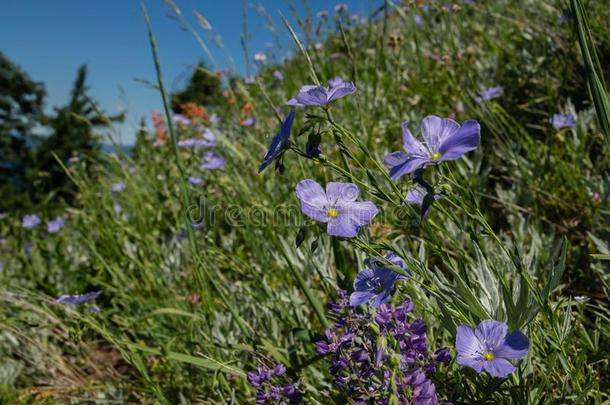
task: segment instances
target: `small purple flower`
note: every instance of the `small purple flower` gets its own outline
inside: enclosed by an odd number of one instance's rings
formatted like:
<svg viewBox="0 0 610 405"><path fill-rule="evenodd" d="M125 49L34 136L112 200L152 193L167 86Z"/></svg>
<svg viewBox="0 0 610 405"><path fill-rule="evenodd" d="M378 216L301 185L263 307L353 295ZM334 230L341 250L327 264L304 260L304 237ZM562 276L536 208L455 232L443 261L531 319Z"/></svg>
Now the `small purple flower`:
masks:
<svg viewBox="0 0 610 405"><path fill-rule="evenodd" d="M565 114L556 113L550 120L550 122L554 128L558 130L564 128L573 128L576 124L576 119L575 115L571 113Z"/></svg>
<svg viewBox="0 0 610 405"><path fill-rule="evenodd" d="M369 260L367 268L358 273L353 285L354 291L350 296L350 305L356 307L372 300L371 306L376 307L387 302L390 298L395 282L400 279L404 279L405 277L394 271L389 268L385 267L380 259ZM384 259L399 267L407 271L409 270L403 260L393 252L389 252Z"/></svg>
<svg viewBox="0 0 610 405"><path fill-rule="evenodd" d="M271 374L274 376L283 376L286 372L286 367L282 364L278 364L271 370Z"/></svg>
<svg viewBox="0 0 610 405"><path fill-rule="evenodd" d="M48 233L56 233L64 227L65 223L64 219L61 217L56 217L56 218L52 220L47 223L47 229Z"/></svg>
<svg viewBox="0 0 610 405"><path fill-rule="evenodd" d="M80 305L96 298L101 294L101 290L80 295L62 295L55 301L60 304L76 305Z"/></svg>
<svg viewBox="0 0 610 405"><path fill-rule="evenodd" d="M113 194L122 192L125 188L126 186L124 182L122 181L121 181L111 185L111 193L113 193Z"/></svg>
<svg viewBox="0 0 610 405"><path fill-rule="evenodd" d="M458 159L466 153L475 149L480 145L480 124L474 120L467 120L461 126L454 120L431 115L423 119L421 126L421 132L424 139L425 145L415 138L410 131L407 122L402 124L403 136L403 145L406 152L393 152L385 157L384 163L390 170L390 176L394 179L423 168L427 166L437 164L443 161Z"/></svg>
<svg viewBox="0 0 610 405"><path fill-rule="evenodd" d="M301 203L302 213L318 222L327 223L327 233L332 236L351 238L357 236L360 227L371 222L378 212L377 207L371 201L359 202L355 201L359 195L359 189L355 184L334 182L327 183L325 192L315 180L308 179L300 181L296 187L296 193Z"/></svg>
<svg viewBox="0 0 610 405"><path fill-rule="evenodd" d="M197 138L190 138L188 139L181 140L177 143L179 147L188 148L192 148L199 149L208 147L207 143L205 140Z"/></svg>
<svg viewBox="0 0 610 405"><path fill-rule="evenodd" d="M190 120L183 115L181 114L174 114L172 117L172 121L177 124L185 126L189 126L191 124L191 120Z"/></svg>
<svg viewBox="0 0 610 405"><path fill-rule="evenodd" d="M296 97L288 101L286 104L293 106L324 106L332 102L355 92L357 87L351 82L337 81L337 77L329 82L329 88L321 86L308 85L302 87Z"/></svg>
<svg viewBox="0 0 610 405"><path fill-rule="evenodd" d="M258 172L262 172L265 168L281 155L288 145L292 127L296 114L296 110L291 110L284 120L279 131L272 140L268 151L264 157L263 162L260 166Z"/></svg>
<svg viewBox="0 0 610 405"><path fill-rule="evenodd" d="M200 149L206 148L210 148L216 146L217 140L215 134L209 129L205 129L200 138L191 138L179 141L178 146L182 147Z"/></svg>
<svg viewBox="0 0 610 405"><path fill-rule="evenodd" d="M256 117L249 117L241 121L241 125L245 127L252 127L256 122Z"/></svg>
<svg viewBox="0 0 610 405"><path fill-rule="evenodd" d="M22 221L22 227L26 229L32 229L37 226L41 223L41 221L40 217L36 214L29 214L31 215L27 215L23 216Z"/></svg>
<svg viewBox="0 0 610 405"><path fill-rule="evenodd" d="M123 211L123 209L121 205L117 202L113 203L113 210L114 210L116 214L121 214Z"/></svg>
<svg viewBox="0 0 610 405"><path fill-rule="evenodd" d="M210 117L209 119L210 123L214 125L218 125L220 122L220 117L215 113L213 113Z"/></svg>
<svg viewBox="0 0 610 405"><path fill-rule="evenodd" d="M281 71L276 70L276 71L273 72L273 77L278 81L282 81L284 80L284 76Z"/></svg>
<svg viewBox="0 0 610 405"><path fill-rule="evenodd" d="M415 15L414 16L414 21L417 26L422 26L423 24L423 17L421 15L417 14Z"/></svg>
<svg viewBox="0 0 610 405"><path fill-rule="evenodd" d="M485 371L495 377L503 378L514 372L516 368L507 359L522 359L528 354L529 340L521 331L517 330L507 336L508 328L506 323L494 320L483 320L474 331L469 325L462 325L458 327L456 340L457 364L473 368L479 374Z"/></svg>
<svg viewBox="0 0 610 405"><path fill-rule="evenodd" d="M501 95L503 91L503 87L501 86L495 86L486 89L479 92L479 96L475 98L475 101L480 104L480 103L491 100L497 98Z"/></svg>
<svg viewBox="0 0 610 405"><path fill-rule="evenodd" d="M194 186L198 186L202 185L204 181L203 180L201 177L193 176L189 176L188 180L189 184L190 184Z"/></svg>
<svg viewBox="0 0 610 405"><path fill-rule="evenodd" d="M210 170L219 169L224 167L226 162L222 157L215 152L210 152L204 155L203 160L201 167L203 169Z"/></svg>
<svg viewBox="0 0 610 405"><path fill-rule="evenodd" d="M300 403L300 396L295 383L290 383L283 385L282 382L287 382L286 371L286 367L281 364L276 364L272 369L265 366L260 366L255 370L246 373L246 379L251 386L257 390L255 401L258 404L265 404L270 402L275 403L289 403L282 400L286 399L292 404Z"/></svg>
<svg viewBox="0 0 610 405"><path fill-rule="evenodd" d="M255 77L250 75L251 76L246 76L244 80L245 84L251 85L249 84L254 84L256 81Z"/></svg>

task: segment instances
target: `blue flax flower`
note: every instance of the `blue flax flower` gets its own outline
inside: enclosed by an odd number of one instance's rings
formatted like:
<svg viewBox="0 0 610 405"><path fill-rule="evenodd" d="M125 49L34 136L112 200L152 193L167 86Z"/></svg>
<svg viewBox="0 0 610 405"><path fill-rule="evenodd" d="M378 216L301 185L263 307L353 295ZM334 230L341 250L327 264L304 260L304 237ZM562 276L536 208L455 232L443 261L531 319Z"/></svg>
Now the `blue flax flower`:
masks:
<svg viewBox="0 0 610 405"><path fill-rule="evenodd" d="M32 229L37 226L41 223L41 221L40 217L36 214L30 214L32 215L27 215L23 216L22 221L22 227L26 229Z"/></svg>
<svg viewBox="0 0 610 405"><path fill-rule="evenodd" d="M185 117L184 115L180 114L174 114L172 117L172 121L178 125L189 126L191 125L191 120Z"/></svg>
<svg viewBox="0 0 610 405"><path fill-rule="evenodd" d="M575 118L576 118L573 113L565 114L566 115L558 113L554 114L550 121L553 127L558 130L564 128L572 128L576 125Z"/></svg>
<svg viewBox="0 0 610 405"><path fill-rule="evenodd" d="M479 96L475 98L475 101L480 104L486 101L489 101L493 99L497 98L501 95L503 91L503 87L501 86L496 86L485 89L479 92Z"/></svg>
<svg viewBox="0 0 610 405"><path fill-rule="evenodd" d="M422 144L410 131L407 122L402 124L403 138L403 145L406 152L400 151L391 153L384 158L384 164L389 168L391 178L396 179L406 174L414 172L427 166L437 164L443 161L458 159L466 153L475 149L480 145L480 124L474 120L465 121L461 126L454 120L431 115L424 118L421 124L421 132L426 144Z"/></svg>
<svg viewBox="0 0 610 405"><path fill-rule="evenodd" d="M390 299L392 290L396 281L405 277L388 268L378 259L368 260L367 267L357 274L353 285L354 291L350 296L350 305L356 307L372 300L371 306L375 307L385 303ZM393 264L407 271L407 267L403 260L392 251L386 255L385 259L389 261Z"/></svg>
<svg viewBox="0 0 610 405"><path fill-rule="evenodd" d="M292 127L296 114L296 110L291 110L285 118L281 125L280 130L274 137L271 142L269 149L264 158L263 162L260 166L258 172L261 172L278 157L281 155L288 145Z"/></svg>
<svg viewBox="0 0 610 405"><path fill-rule="evenodd" d="M97 291L79 295L62 295L58 298L57 298L56 302L61 304L76 305L80 305L92 300L98 297L101 293L101 291Z"/></svg>
<svg viewBox="0 0 610 405"><path fill-rule="evenodd" d="M355 92L357 87L351 82L345 82L339 78L336 78L329 81L329 87L328 88L321 86L307 85L302 87L297 95L286 103L287 105L296 106L324 106L332 102Z"/></svg>
<svg viewBox="0 0 610 405"><path fill-rule="evenodd" d="M284 80L284 76L281 71L276 70L276 71L273 72L273 77L278 81L282 81Z"/></svg>
<svg viewBox="0 0 610 405"><path fill-rule="evenodd" d="M357 236L360 227L371 222L378 212L378 208L371 201L359 202L355 201L359 196L359 189L355 184L349 183L329 182L326 186L326 191L314 180L308 179L300 181L296 187L296 193L301 203L301 210L305 215L318 222L327 223L327 233L332 236L351 238Z"/></svg>
<svg viewBox="0 0 610 405"><path fill-rule="evenodd" d="M120 181L111 185L111 193L115 194L118 193L122 192L125 188L126 186L124 182L122 181Z"/></svg>
<svg viewBox="0 0 610 405"><path fill-rule="evenodd" d="M515 366L510 363L508 359L522 359L528 354L529 339L520 331L516 330L507 336L508 328L506 323L494 320L484 320L473 330L469 325L462 325L458 327L456 340L457 364L473 368L479 374L485 371L495 377L503 378L515 371Z"/></svg>
<svg viewBox="0 0 610 405"><path fill-rule="evenodd" d="M182 147L200 149L207 148L211 148L216 146L217 140L215 134L209 129L205 129L200 138L190 138L182 140L178 142L178 146Z"/></svg>
<svg viewBox="0 0 610 405"><path fill-rule="evenodd" d="M252 127L256 122L256 117L249 117L241 121L241 125L245 127Z"/></svg>
<svg viewBox="0 0 610 405"><path fill-rule="evenodd" d="M203 184L204 182L202 178L197 176L189 176L188 180L189 184L195 186L199 186Z"/></svg>
<svg viewBox="0 0 610 405"><path fill-rule="evenodd" d="M47 231L50 233L56 233L64 227L65 223L64 219L61 217L56 217L56 218L52 220L47 223Z"/></svg>
<svg viewBox="0 0 610 405"><path fill-rule="evenodd" d="M201 167L202 169L209 170L219 169L224 167L226 163L224 159L219 155L215 152L210 152L203 156L203 161Z"/></svg>

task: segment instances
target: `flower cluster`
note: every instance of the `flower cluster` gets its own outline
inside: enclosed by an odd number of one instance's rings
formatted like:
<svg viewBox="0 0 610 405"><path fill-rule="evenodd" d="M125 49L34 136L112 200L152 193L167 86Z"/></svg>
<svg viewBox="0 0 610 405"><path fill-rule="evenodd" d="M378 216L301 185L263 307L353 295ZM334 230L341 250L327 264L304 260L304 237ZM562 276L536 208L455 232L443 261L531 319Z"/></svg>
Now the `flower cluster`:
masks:
<svg viewBox="0 0 610 405"><path fill-rule="evenodd" d="M201 134L201 136L196 138L190 138L178 141L178 145L181 147L200 149L207 148L211 148L216 146L217 140L215 134L209 129L205 129Z"/></svg>
<svg viewBox="0 0 610 405"><path fill-rule="evenodd" d="M23 216L22 221L22 227L25 229L30 230L35 228L42 223L42 219L36 214L31 214ZM65 220L61 217L57 217L47 222L47 233L54 234L58 232L63 228L65 224Z"/></svg>
<svg viewBox="0 0 610 405"><path fill-rule="evenodd" d="M337 302L329 304L329 309L336 319L333 327L325 330L325 339L316 343L316 351L321 355L330 356L329 372L335 377L334 383L346 396L358 403L407 403L417 405L438 404L436 388L430 378L436 371L438 364L447 363L452 359L448 349L442 348L431 354L428 348L425 323L420 318L409 322L413 308L411 300L407 299L397 308L383 303L375 311L362 313L356 311L349 303L347 292L339 290Z"/></svg>
<svg viewBox="0 0 610 405"><path fill-rule="evenodd" d="M288 403L295 404L300 403L301 397L298 391L296 383L289 382L286 373L286 367L280 363L271 368L264 366L260 366L255 370L247 373L247 380L250 385L257 390L256 401L257 404L277 403Z"/></svg>

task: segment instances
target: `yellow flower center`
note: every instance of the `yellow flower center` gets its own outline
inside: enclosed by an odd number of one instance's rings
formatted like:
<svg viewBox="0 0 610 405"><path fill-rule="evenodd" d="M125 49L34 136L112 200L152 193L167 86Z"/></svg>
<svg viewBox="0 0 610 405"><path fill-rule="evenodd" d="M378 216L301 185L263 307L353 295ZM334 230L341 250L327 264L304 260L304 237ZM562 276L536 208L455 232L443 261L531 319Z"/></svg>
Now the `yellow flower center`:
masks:
<svg viewBox="0 0 610 405"><path fill-rule="evenodd" d="M485 352L483 355L483 359L487 361L493 360L496 357L490 352Z"/></svg>
<svg viewBox="0 0 610 405"><path fill-rule="evenodd" d="M432 160L438 160L441 156L440 152L434 152L429 155L429 159Z"/></svg>
<svg viewBox="0 0 610 405"><path fill-rule="evenodd" d="M334 218L338 216L338 211L334 208L329 208L327 211L327 216L331 218Z"/></svg>

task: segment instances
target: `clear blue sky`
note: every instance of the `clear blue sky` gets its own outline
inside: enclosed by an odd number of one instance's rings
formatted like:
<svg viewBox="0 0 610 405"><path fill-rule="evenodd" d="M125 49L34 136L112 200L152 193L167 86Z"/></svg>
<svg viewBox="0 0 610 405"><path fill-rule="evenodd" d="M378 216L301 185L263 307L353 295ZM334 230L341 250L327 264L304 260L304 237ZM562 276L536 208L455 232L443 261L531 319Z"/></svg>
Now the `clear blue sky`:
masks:
<svg viewBox="0 0 610 405"><path fill-rule="evenodd" d="M46 109L66 102L77 68L84 63L88 64L90 93L108 114L128 110L127 123L119 127L122 143L131 143L140 118L161 107L158 93L136 79L155 82L155 74L139 0L2 0L0 19L0 50L29 73L33 79L44 82L47 90ZM190 34L180 29L177 23L169 18L169 10L162 0L143 0L150 14L160 51L165 80L171 91L181 88L191 66L205 57L195 38ZM197 24L192 10L200 12L221 36L225 47L224 52L208 42L209 47L221 68L225 69L229 67L225 53L233 58L236 71L243 74L246 66L240 43L242 27L242 0L174 0L189 22L204 37L204 32ZM249 0L248 21L250 37L250 52L264 51L273 38L254 6L260 2L274 20L285 45L283 52L287 52L292 45L279 18L279 10L292 22L290 3L294 3L300 15L304 14L303 4L307 3L314 13L321 10L332 10L336 2L325 0ZM349 12L365 15L382 0L348 0Z"/></svg>

